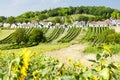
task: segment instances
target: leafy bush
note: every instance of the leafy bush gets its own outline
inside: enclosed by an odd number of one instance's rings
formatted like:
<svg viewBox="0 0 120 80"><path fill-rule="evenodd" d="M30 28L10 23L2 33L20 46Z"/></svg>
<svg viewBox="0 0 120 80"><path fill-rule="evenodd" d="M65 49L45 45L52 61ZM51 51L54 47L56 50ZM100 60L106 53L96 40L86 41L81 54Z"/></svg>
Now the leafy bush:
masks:
<svg viewBox="0 0 120 80"><path fill-rule="evenodd" d="M33 30L30 35L29 40L31 43L35 43L38 44L40 42L44 42L45 41L45 37L42 31L41 30L36 28L36 29Z"/></svg>
<svg viewBox="0 0 120 80"><path fill-rule="evenodd" d="M102 33L98 35L98 40L100 41L104 41L104 43L108 43L111 44L115 43L119 44L120 42L120 33L116 33L115 30L111 29L109 29L102 32Z"/></svg>
<svg viewBox="0 0 120 80"><path fill-rule="evenodd" d="M114 44L116 45L109 45L110 49L111 49L113 54L119 54L120 52L120 45L118 44Z"/></svg>
<svg viewBox="0 0 120 80"><path fill-rule="evenodd" d="M97 46L92 47L94 46L91 45L87 46L87 48L83 51L86 53L98 53L102 51L100 47L99 49Z"/></svg>

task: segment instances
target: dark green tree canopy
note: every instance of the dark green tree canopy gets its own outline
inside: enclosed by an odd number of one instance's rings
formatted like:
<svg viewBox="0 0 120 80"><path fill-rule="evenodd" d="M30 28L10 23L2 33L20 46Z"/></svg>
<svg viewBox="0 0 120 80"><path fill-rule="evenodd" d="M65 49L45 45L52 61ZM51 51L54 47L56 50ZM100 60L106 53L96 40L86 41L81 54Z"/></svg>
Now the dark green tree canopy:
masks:
<svg viewBox="0 0 120 80"><path fill-rule="evenodd" d="M46 39L45 38L42 31L39 29L37 28L33 30L30 35L29 40L32 44L33 43L39 44L37 43L42 42Z"/></svg>
<svg viewBox="0 0 120 80"><path fill-rule="evenodd" d="M116 19L120 19L120 11L116 9L108 8L110 7L98 6L87 6L73 7L69 6L71 7L58 8L52 9L41 11L31 12L33 11L26 12L16 17L12 17L12 16L7 18L6 22L12 23L17 22L29 22L35 20L40 21L46 19L50 17L63 16L67 16L75 14L86 14L93 15L96 17L94 18L90 18L90 20L96 20L94 21L99 20L104 20L109 18L112 17ZM1 22L1 18L0 16L0 20ZM2 21L4 20L2 17ZM89 18L88 16L87 18Z"/></svg>
<svg viewBox="0 0 120 80"><path fill-rule="evenodd" d="M4 16L0 16L0 22L4 22L6 19Z"/></svg>
<svg viewBox="0 0 120 80"><path fill-rule="evenodd" d="M15 18L12 16L11 16L7 18L6 21L6 22L11 24L15 23Z"/></svg>

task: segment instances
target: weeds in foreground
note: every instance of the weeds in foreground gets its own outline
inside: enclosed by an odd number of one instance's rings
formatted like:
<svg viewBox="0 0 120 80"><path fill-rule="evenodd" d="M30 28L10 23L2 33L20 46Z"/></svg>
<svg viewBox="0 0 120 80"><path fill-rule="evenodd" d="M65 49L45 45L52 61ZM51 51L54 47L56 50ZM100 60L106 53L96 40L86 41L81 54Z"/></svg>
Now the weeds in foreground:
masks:
<svg viewBox="0 0 120 80"><path fill-rule="evenodd" d="M103 52L96 55L96 59L94 60L88 60L94 63L90 66L92 67L86 66L85 67L83 62L77 61L73 62L72 58L68 58L68 63L72 65L67 66L66 67L64 63L60 63L58 60L58 59L47 56L41 54L31 53L31 51L24 49L22 54L20 54L22 55L18 57L17 58L15 53L11 54L8 56L4 56L4 54L2 53L0 53L0 79L5 80L119 80L120 78L120 64L114 62L110 62L109 60L112 56L112 51L108 48L110 47L104 46L104 50Z"/></svg>

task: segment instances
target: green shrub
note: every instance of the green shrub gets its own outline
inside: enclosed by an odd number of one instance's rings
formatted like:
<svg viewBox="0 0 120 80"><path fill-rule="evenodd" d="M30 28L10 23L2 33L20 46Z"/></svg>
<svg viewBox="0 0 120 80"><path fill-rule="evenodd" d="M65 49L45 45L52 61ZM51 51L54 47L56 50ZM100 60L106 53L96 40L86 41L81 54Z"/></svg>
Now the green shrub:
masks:
<svg viewBox="0 0 120 80"><path fill-rule="evenodd" d="M113 54L117 54L120 53L120 45L118 44L114 44L116 45L109 45L111 49Z"/></svg>
<svg viewBox="0 0 120 80"><path fill-rule="evenodd" d="M36 29L33 30L30 35L29 40L30 43L34 43L38 44L40 42L44 42L45 41L45 37L42 31L41 30L36 28Z"/></svg>
<svg viewBox="0 0 120 80"><path fill-rule="evenodd" d="M90 45L83 51L86 53L97 53L102 51L103 50L99 49L99 47L95 46L94 47L91 45Z"/></svg>

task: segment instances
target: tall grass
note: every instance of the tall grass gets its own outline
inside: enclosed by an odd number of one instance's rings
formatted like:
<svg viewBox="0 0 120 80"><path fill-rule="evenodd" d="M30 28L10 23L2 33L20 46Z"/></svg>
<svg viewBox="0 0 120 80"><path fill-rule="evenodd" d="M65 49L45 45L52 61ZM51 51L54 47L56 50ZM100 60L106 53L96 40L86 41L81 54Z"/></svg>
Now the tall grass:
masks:
<svg viewBox="0 0 120 80"><path fill-rule="evenodd" d="M63 43L49 44L42 43L37 46L29 47L26 48L32 51L33 52L38 53L42 53L54 50L56 50L70 46L70 44L68 43ZM0 50L0 52L7 53L19 53L17 54L22 53L22 48L19 49L15 49L5 50Z"/></svg>
<svg viewBox="0 0 120 80"><path fill-rule="evenodd" d="M102 50L100 46L94 46L94 47L91 45L90 45L83 51L86 53L98 53L102 52ZM109 46L113 54L120 54L120 44L114 44L116 45L111 44L106 46Z"/></svg>

